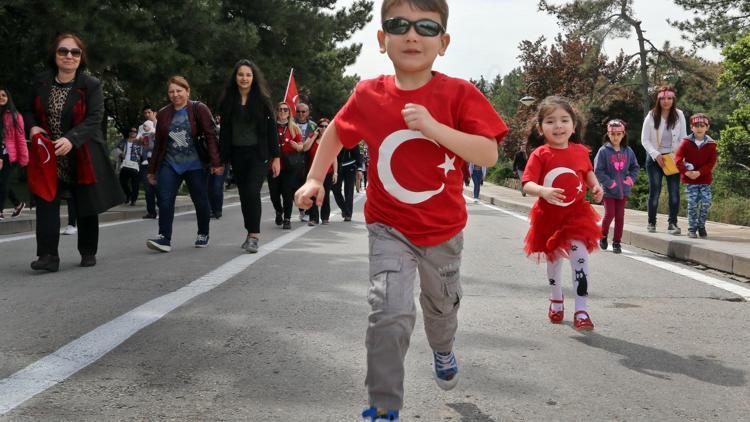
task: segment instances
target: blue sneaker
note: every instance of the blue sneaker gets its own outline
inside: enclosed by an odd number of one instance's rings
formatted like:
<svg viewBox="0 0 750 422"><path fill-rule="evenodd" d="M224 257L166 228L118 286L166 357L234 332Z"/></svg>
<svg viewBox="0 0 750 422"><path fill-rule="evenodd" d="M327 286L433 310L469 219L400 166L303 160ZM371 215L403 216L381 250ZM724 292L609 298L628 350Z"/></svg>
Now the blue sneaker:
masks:
<svg viewBox="0 0 750 422"><path fill-rule="evenodd" d="M196 248L204 248L208 246L209 244L209 236L207 235L202 234L198 234L196 240L194 244Z"/></svg>
<svg viewBox="0 0 750 422"><path fill-rule="evenodd" d="M171 251L171 243L169 239L160 234L157 238L149 239L146 243L148 248L154 250L162 252L167 252Z"/></svg>
<svg viewBox="0 0 750 422"><path fill-rule="evenodd" d="M433 352L434 360L434 372L436 381L439 387L446 391L454 388L458 382L458 368L457 361L453 352L452 351L447 353Z"/></svg>
<svg viewBox="0 0 750 422"><path fill-rule="evenodd" d="M381 422L392 421L399 422L399 410L390 410L385 414L378 414L376 407L371 407L364 410L362 414L363 420L367 422Z"/></svg>

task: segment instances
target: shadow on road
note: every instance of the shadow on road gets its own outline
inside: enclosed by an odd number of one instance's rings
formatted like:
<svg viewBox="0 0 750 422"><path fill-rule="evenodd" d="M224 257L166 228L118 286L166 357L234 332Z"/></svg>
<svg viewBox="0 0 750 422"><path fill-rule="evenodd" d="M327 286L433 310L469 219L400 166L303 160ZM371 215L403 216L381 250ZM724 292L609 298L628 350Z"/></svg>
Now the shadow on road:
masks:
<svg viewBox="0 0 750 422"><path fill-rule="evenodd" d="M462 416L461 417L460 422L495 422L495 420L491 418L482 412L475 404L471 403L464 403L448 403L447 406L453 409Z"/></svg>
<svg viewBox="0 0 750 422"><path fill-rule="evenodd" d="M705 382L720 386L737 387L746 385L746 376L744 371L738 369L726 367L719 362L710 358L692 355L685 357L666 351L591 332L581 337L574 337L574 339L586 345L624 356L620 362L626 367L640 373L662 379L671 380L669 373L680 374Z"/></svg>

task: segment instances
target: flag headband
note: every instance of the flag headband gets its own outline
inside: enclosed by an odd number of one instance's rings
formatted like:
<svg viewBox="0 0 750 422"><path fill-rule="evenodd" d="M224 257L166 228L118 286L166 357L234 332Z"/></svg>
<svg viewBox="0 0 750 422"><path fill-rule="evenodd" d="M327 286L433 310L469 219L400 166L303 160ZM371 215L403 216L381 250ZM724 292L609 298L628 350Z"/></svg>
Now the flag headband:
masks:
<svg viewBox="0 0 750 422"><path fill-rule="evenodd" d="M625 131L625 123L618 119L613 119L615 120L610 120L607 124L607 131L610 133L619 133L617 132L624 133Z"/></svg>
<svg viewBox="0 0 750 422"><path fill-rule="evenodd" d="M690 121L691 125L694 125L700 123L707 125L711 125L708 117L704 115L696 115L691 117Z"/></svg>
<svg viewBox="0 0 750 422"><path fill-rule="evenodd" d="M657 99L668 98L676 98L676 95L674 91L670 90L663 90L659 92L657 96Z"/></svg>

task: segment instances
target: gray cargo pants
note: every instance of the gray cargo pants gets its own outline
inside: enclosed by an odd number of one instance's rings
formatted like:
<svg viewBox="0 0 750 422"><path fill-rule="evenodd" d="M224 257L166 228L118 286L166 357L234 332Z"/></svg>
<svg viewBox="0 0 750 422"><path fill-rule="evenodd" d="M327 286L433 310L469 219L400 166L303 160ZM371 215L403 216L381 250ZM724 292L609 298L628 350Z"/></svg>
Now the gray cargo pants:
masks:
<svg viewBox="0 0 750 422"><path fill-rule="evenodd" d="M463 232L441 244L431 247L420 247L413 244L396 229L377 223L368 225L369 241L370 285L367 298L371 308L366 336L367 358L367 374L365 382L368 390L370 405L387 409L401 409L403 401L404 361L416 319L416 310L414 300L414 282L418 268L420 277L420 302L423 313L426 336L433 351L446 352L452 351L454 335L457 329L457 313L462 295L459 271L463 246Z"/></svg>

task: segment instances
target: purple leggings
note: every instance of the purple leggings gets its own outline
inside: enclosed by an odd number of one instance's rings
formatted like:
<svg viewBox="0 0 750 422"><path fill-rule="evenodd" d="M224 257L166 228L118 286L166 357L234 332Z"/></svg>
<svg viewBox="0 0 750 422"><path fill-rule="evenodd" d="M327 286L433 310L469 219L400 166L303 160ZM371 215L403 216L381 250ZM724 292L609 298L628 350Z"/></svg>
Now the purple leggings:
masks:
<svg viewBox="0 0 750 422"><path fill-rule="evenodd" d="M624 212L628 197L622 199L608 198L604 198L603 203L604 201L605 212L602 223L602 236L607 237L610 225L613 219L615 220L615 226L613 240L615 242L620 242L622 237L624 221Z"/></svg>

